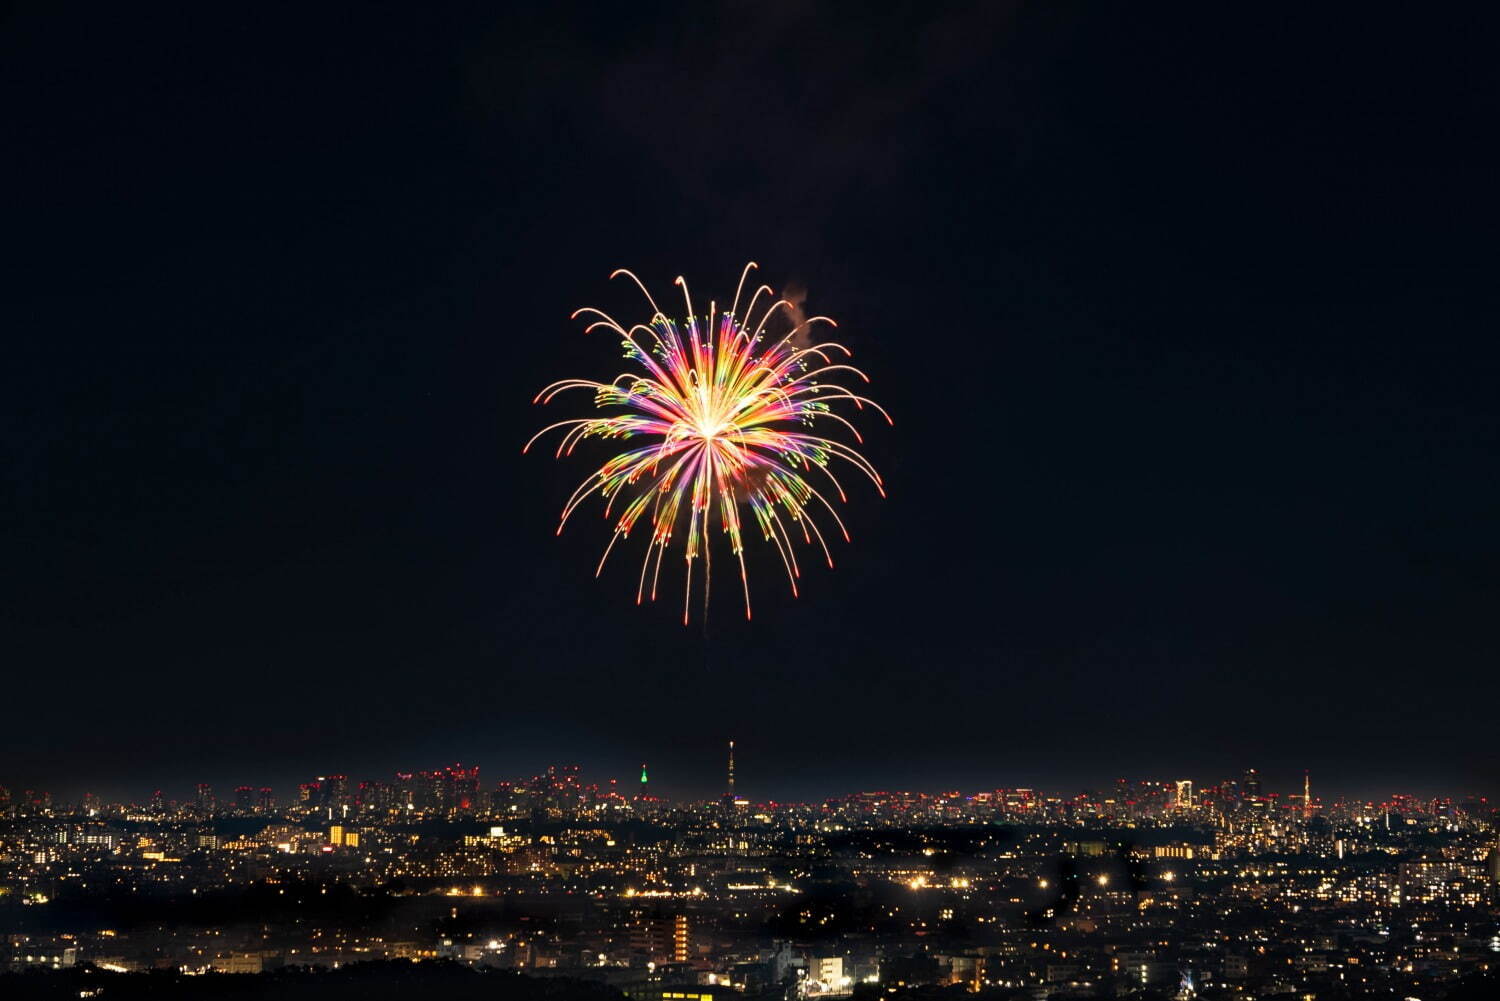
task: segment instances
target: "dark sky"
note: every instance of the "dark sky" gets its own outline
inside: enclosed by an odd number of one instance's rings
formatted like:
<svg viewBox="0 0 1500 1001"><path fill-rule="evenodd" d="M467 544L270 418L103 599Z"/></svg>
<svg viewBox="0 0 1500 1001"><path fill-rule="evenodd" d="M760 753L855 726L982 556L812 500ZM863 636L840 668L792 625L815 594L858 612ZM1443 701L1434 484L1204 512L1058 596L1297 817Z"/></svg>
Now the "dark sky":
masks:
<svg viewBox="0 0 1500 1001"><path fill-rule="evenodd" d="M664 12L650 5L387 6L329 15L301 5L187 5L175 12L19 4L0 20L5 245L0 634L5 664L0 784L143 794L157 784L288 782L324 771L369 776L463 759L493 780L569 759L623 779L641 759L675 793L714 791L725 737L740 740L742 791L782 799L871 787L1089 786L1123 775L1213 781L1256 765L1274 789L1298 786L1304 766L1324 792L1499 790L1492 711L1500 695L1500 427L1493 24L1411 7L1400 18L1255 5L734 3ZM891 497L853 488L838 570L811 567L794 602L765 552L753 558L757 619L747 626L726 596L704 630L680 626L678 600L636 609L629 572L590 576L608 529L591 517L554 538L557 510L589 465L519 452L545 416L530 397L553 378L617 372L619 345L567 319L582 304L646 318L612 268L630 266L666 297L675 274L722 301L752 257L770 283L805 282L812 311L832 314L897 425L866 436Z"/></svg>

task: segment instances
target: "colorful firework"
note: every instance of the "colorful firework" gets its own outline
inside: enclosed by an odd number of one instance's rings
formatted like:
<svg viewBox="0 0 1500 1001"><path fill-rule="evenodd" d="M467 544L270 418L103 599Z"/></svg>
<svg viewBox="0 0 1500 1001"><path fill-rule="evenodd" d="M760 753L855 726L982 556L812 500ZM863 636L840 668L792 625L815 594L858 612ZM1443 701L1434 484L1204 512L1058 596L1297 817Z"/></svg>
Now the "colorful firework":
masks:
<svg viewBox="0 0 1500 1001"><path fill-rule="evenodd" d="M837 382L843 372L869 382L864 373L838 359L850 357L849 349L835 342L811 343L809 332L815 323L838 326L828 317L801 318L799 307L762 285L753 292L742 319L737 308L754 261L744 268L730 311L695 314L684 278L674 280L683 291L687 320L680 325L661 311L640 279L622 268L610 277L626 275L640 288L652 310L651 322L626 328L598 309L582 308L572 315L593 317L585 332L604 327L622 336L625 356L645 372L625 372L607 383L574 378L549 384L533 401L544 404L568 389L591 389L597 408L621 408L621 413L560 421L545 428L528 442L523 452L549 431L566 429L555 455L569 454L585 438L646 442L615 455L579 485L563 508L559 535L571 515L594 493L603 497L606 520L618 509L611 539L595 571L598 577L615 545L648 519L650 540L640 567L636 598L656 597L662 562L675 534L686 522L684 624L690 619L695 560L703 559L703 600L706 613L712 575L712 534L715 521L738 565L748 620L751 596L745 566L743 508L748 508L762 536L777 549L795 597L800 570L794 539L798 533L809 547L816 541L831 568L834 560L814 514L827 514L847 542L848 530L824 492L830 483L840 502L848 499L834 468L836 459L860 471L885 496L880 475L858 451L843 442L814 433L820 421L838 426L862 443L860 433L836 407L872 408L891 421L885 410ZM792 328L780 338L765 333L767 322L780 309ZM768 304L757 320L753 310L764 293Z"/></svg>

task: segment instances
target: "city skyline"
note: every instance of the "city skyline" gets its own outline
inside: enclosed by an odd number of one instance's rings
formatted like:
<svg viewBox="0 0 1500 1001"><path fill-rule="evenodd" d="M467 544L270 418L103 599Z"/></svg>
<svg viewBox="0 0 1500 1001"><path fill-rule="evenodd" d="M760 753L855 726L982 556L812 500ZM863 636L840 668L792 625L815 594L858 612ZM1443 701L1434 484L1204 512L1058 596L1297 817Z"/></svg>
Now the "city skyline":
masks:
<svg viewBox="0 0 1500 1001"><path fill-rule="evenodd" d="M1486 996L1500 951L1500 813L1488 803L1398 799L1381 805L1318 802L1307 790L1285 802L1255 770L1207 789L1185 779L1131 783L1109 801L1062 800L1026 788L934 796L872 791L817 804L749 802L739 796L739 742L722 747L723 796L676 804L651 794L648 765L634 787L599 794L577 766L560 765L523 784L498 783L488 795L478 769L456 765L372 785L329 774L299 786L294 802L277 804L270 790L242 787L227 804L202 785L191 802L67 805L0 799L0 910L10 931L0 949L0 987L88 997L145 987L190 996L301 996L347 982L421 984L438 997L532 991L602 1001L797 1001L929 998L933 988L1006 1001L1124 997L1186 1001L1289 994L1358 998Z"/></svg>
<svg viewBox="0 0 1500 1001"><path fill-rule="evenodd" d="M1284 803L1299 799L1312 787L1314 803L1384 803L1394 798L1487 802L1493 797L1487 790L1468 788L1434 777L1431 785L1392 784L1383 790L1357 789L1315 778L1310 768L1291 774L1267 773L1252 766L1230 774L1178 769L1159 774L1101 775L1083 782L1025 781L1023 776L1002 777L987 784L944 783L936 780L917 786L886 783L828 789L818 795L791 796L762 781L746 791L742 773L737 786L732 763L727 777L721 772L717 789L705 773L712 770L708 762L695 769L690 782L645 760L622 770L599 769L564 759L530 771L487 767L473 760L409 766L378 773L349 768L308 771L278 780L245 772L236 779L215 781L203 779L175 784L138 786L131 790L71 783L56 790L38 787L33 791L49 793L60 802L79 803L86 796L117 803L146 803L158 794L167 800L188 804L205 789L212 790L219 804L228 805L231 791L252 790L258 795L271 793L278 807L298 804L298 789L334 777L346 783L351 796L365 784L388 785L400 779L458 769L471 769L478 788L488 794L496 785L517 786L538 782L555 769L568 767L585 776L584 789L617 792L628 800L643 789L642 775L650 770L652 796L671 802L710 802L726 794L725 788L751 803L814 804L878 791L936 797L955 793L967 797L999 790L1025 789L1061 801L1090 797L1097 803L1114 797L1119 787L1150 783L1163 786L1186 782L1190 789L1204 790L1237 783L1252 773L1268 801ZM0 779L0 787L19 800L24 785Z"/></svg>

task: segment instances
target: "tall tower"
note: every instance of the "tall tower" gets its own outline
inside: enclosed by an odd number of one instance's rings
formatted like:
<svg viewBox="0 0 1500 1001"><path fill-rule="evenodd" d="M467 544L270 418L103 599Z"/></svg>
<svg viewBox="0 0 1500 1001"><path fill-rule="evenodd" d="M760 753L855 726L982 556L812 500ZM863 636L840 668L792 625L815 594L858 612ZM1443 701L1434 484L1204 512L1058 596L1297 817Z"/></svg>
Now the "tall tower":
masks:
<svg viewBox="0 0 1500 1001"><path fill-rule="evenodd" d="M727 786L726 797L730 805L734 805L735 797L734 752L734 741L731 739L728 743L728 759Z"/></svg>
<svg viewBox="0 0 1500 1001"><path fill-rule="evenodd" d="M1305 821L1310 818L1312 814L1312 808L1310 796L1310 770L1305 770L1304 774L1303 807L1303 817Z"/></svg>
<svg viewBox="0 0 1500 1001"><path fill-rule="evenodd" d="M646 762L641 764L640 785L639 794L642 798L646 797L648 789L648 775Z"/></svg>

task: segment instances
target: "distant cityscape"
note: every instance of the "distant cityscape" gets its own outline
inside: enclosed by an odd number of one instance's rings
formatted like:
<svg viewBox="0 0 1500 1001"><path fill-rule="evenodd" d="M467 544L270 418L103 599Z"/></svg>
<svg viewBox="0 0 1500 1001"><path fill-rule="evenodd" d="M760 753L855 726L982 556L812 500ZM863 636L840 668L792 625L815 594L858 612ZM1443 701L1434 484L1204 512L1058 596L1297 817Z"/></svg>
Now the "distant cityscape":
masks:
<svg viewBox="0 0 1500 1001"><path fill-rule="evenodd" d="M1272 790L1255 770L1206 784L1187 779L1116 780L1101 791L1071 795L1023 787L943 792L864 791L810 803L752 802L737 794L732 742L721 796L677 803L656 794L646 764L635 781L591 783L578 766L558 765L526 780L489 782L463 764L358 782L338 773L312 777L284 796L259 784L123 803L0 790L0 911L9 973L87 968L105 973L262 974L302 967L328 970L376 960L429 962L595 982L636 1001L712 1001L731 998L894 997L937 988L1018 997L1431 997L1500 963L1500 868L1496 811L1485 798L1424 798L1394 794L1380 801L1322 800L1306 772Z"/></svg>

